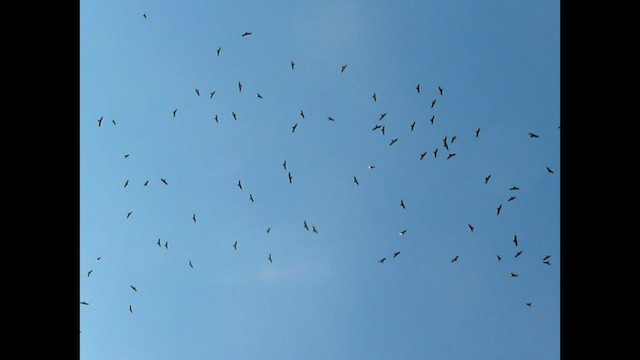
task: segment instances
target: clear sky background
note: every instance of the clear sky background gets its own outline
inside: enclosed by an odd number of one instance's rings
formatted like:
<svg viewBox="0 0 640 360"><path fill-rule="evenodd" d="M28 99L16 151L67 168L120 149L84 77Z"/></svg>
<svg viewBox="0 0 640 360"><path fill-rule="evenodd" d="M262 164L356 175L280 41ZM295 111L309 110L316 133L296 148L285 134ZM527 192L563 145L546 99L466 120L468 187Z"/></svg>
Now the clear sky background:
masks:
<svg viewBox="0 0 640 360"><path fill-rule="evenodd" d="M158 1L80 1L80 300L90 304L80 306L80 356L90 359L558 359L560 350L560 232L559 1L472 1ZM376 125L385 125L385 134L371 129ZM305 221L319 232L304 230Z"/></svg>

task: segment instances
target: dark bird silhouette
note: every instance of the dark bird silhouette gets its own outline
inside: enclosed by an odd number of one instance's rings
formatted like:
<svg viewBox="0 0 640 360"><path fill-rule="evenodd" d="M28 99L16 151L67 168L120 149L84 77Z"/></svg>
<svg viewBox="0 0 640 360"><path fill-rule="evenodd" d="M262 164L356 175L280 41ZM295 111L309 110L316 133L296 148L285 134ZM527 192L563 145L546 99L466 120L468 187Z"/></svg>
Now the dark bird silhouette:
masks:
<svg viewBox="0 0 640 360"><path fill-rule="evenodd" d="M550 266L551 265L549 261L547 260L548 261L543 261L543 263Z"/></svg>
<svg viewBox="0 0 640 360"><path fill-rule="evenodd" d="M385 126L382 126L381 131L381 132L384 137L385 133Z"/></svg>
<svg viewBox="0 0 640 360"><path fill-rule="evenodd" d="M146 13L145 15L144 13L143 16L146 20L147 16Z"/></svg>
<svg viewBox="0 0 640 360"><path fill-rule="evenodd" d="M288 174L288 178L290 185L292 182L292 180L293 178L290 172Z"/></svg>
<svg viewBox="0 0 640 360"><path fill-rule="evenodd" d="M240 92L242 91L242 86L241 82L238 82L239 93Z"/></svg>
<svg viewBox="0 0 640 360"><path fill-rule="evenodd" d="M518 274L511 272L509 275L509 277L513 277L512 278L520 276Z"/></svg>
<svg viewBox="0 0 640 360"><path fill-rule="evenodd" d="M125 154L124 157L124 159L128 159L130 155L131 154Z"/></svg>
<svg viewBox="0 0 640 360"><path fill-rule="evenodd" d="M168 241L166 241L164 246L165 246L166 249L168 249Z"/></svg>
<svg viewBox="0 0 640 360"><path fill-rule="evenodd" d="M498 261L501 261L501 257L498 255L496 255Z"/></svg>
<svg viewBox="0 0 640 360"><path fill-rule="evenodd" d="M499 215L501 211L502 207L502 204L500 204L499 207L496 208L497 211L497 215Z"/></svg>
<svg viewBox="0 0 640 360"><path fill-rule="evenodd" d="M234 120L237 120L237 116L235 112L232 112L232 116Z"/></svg>
<svg viewBox="0 0 640 360"><path fill-rule="evenodd" d="M127 181L124 183L124 188L126 188L128 186L129 182L129 180L125 180Z"/></svg>
<svg viewBox="0 0 640 360"><path fill-rule="evenodd" d="M443 140L443 143L446 150L448 151L449 149L447 142L447 140L448 136L445 136Z"/></svg>
<svg viewBox="0 0 640 360"><path fill-rule="evenodd" d="M193 222L196 223L197 222L195 212L192 217Z"/></svg>
<svg viewBox="0 0 640 360"><path fill-rule="evenodd" d="M424 160L422 159L426 156L427 152L424 152L420 154L420 160Z"/></svg>
<svg viewBox="0 0 640 360"><path fill-rule="evenodd" d="M487 184L491 177L491 175L487 175L489 176L485 177L485 184Z"/></svg>
<svg viewBox="0 0 640 360"><path fill-rule="evenodd" d="M515 191L520 190L520 188L515 186L511 188L508 190Z"/></svg>
<svg viewBox="0 0 640 360"><path fill-rule="evenodd" d="M218 115L216 114L215 113L214 119L216 123L219 123Z"/></svg>
<svg viewBox="0 0 640 360"><path fill-rule="evenodd" d="M530 138L539 138L539 136L537 134L530 132L528 134Z"/></svg>
<svg viewBox="0 0 640 360"><path fill-rule="evenodd" d="M435 98L431 103L431 108L433 108L435 106L436 100Z"/></svg>
<svg viewBox="0 0 640 360"><path fill-rule="evenodd" d="M282 165L285 171L287 170L287 161L285 160Z"/></svg>
<svg viewBox="0 0 640 360"><path fill-rule="evenodd" d="M450 153L449 155L448 153L447 160L455 156L457 154L455 153Z"/></svg>
<svg viewBox="0 0 640 360"><path fill-rule="evenodd" d="M394 258L395 258L399 255L400 255L401 252L399 250L398 252L394 252L393 257Z"/></svg>
<svg viewBox="0 0 640 360"><path fill-rule="evenodd" d="M87 277L89 277L93 271L94 270L89 270L91 271L88 271Z"/></svg>
<svg viewBox="0 0 640 360"><path fill-rule="evenodd" d="M292 133L294 133L298 125L297 123L293 125L292 128Z"/></svg>
<svg viewBox="0 0 640 360"><path fill-rule="evenodd" d="M309 231L309 228L305 219L303 227L308 231Z"/></svg>
<svg viewBox="0 0 640 360"><path fill-rule="evenodd" d="M199 96L200 96L199 88L198 90L196 87L195 91L198 97Z"/></svg>
<svg viewBox="0 0 640 360"><path fill-rule="evenodd" d="M457 137L458 136L453 136L451 139L451 144L453 144L455 140Z"/></svg>
<svg viewBox="0 0 640 360"><path fill-rule="evenodd" d="M513 243L514 243L517 248L518 246L518 240L517 235L514 235Z"/></svg>
<svg viewBox="0 0 640 360"><path fill-rule="evenodd" d="M555 173L548 167L546 167L547 172L551 174Z"/></svg>
<svg viewBox="0 0 640 360"><path fill-rule="evenodd" d="M411 131L414 131L414 129L416 122L414 121L410 126Z"/></svg>
<svg viewBox="0 0 640 360"><path fill-rule="evenodd" d="M129 286L136 292L138 291L137 288L132 285Z"/></svg>
<svg viewBox="0 0 640 360"><path fill-rule="evenodd" d="M438 88L440 95L443 95L443 91L442 87L438 86Z"/></svg>
<svg viewBox="0 0 640 360"><path fill-rule="evenodd" d="M381 128L383 126L379 125L375 125L372 129L372 131L374 131Z"/></svg>
<svg viewBox="0 0 640 360"><path fill-rule="evenodd" d="M189 260L189 265L192 269L193 267L191 260Z"/></svg>
<svg viewBox="0 0 640 360"><path fill-rule="evenodd" d="M416 89L418 94L419 92L420 94L420 84L417 84Z"/></svg>
<svg viewBox="0 0 640 360"><path fill-rule="evenodd" d="M100 256L98 257L97 258L98 261L102 259L101 258Z"/></svg>
<svg viewBox="0 0 640 360"><path fill-rule="evenodd" d="M212 98L216 93L215 89L214 91L210 92L210 99L212 99Z"/></svg>
<svg viewBox="0 0 640 360"><path fill-rule="evenodd" d="M261 98L263 98L260 93L257 93L257 98L263 99Z"/></svg>
<svg viewBox="0 0 640 360"><path fill-rule="evenodd" d="M162 247L160 237L157 241L157 245L161 248Z"/></svg>
<svg viewBox="0 0 640 360"><path fill-rule="evenodd" d="M243 37L248 36L253 34L250 32L244 32L241 36Z"/></svg>
<svg viewBox="0 0 640 360"><path fill-rule="evenodd" d="M370 170L375 169L375 166L373 165L369 165L368 168Z"/></svg>
<svg viewBox="0 0 640 360"><path fill-rule="evenodd" d="M270 234L271 228L270 227L266 230L267 234Z"/></svg>
<svg viewBox="0 0 640 360"><path fill-rule="evenodd" d="M237 246L238 242L236 240L233 245L232 245L235 251L236 249L237 251Z"/></svg>
<svg viewBox="0 0 640 360"><path fill-rule="evenodd" d="M379 121L383 119L387 114L386 112L382 114L381 114L379 118Z"/></svg>
<svg viewBox="0 0 640 360"><path fill-rule="evenodd" d="M221 47L219 47L216 52L217 54L217 56L219 56L221 51Z"/></svg>
<svg viewBox="0 0 640 360"><path fill-rule="evenodd" d="M132 211L128 212L126 217L127 219L132 215Z"/></svg>
<svg viewBox="0 0 640 360"><path fill-rule="evenodd" d="M98 118L98 126L100 127L102 123L103 119L102 115L99 120Z"/></svg>
<svg viewBox="0 0 640 360"><path fill-rule="evenodd" d="M434 124L435 116L434 114L430 119L430 122L432 126Z"/></svg>
<svg viewBox="0 0 640 360"><path fill-rule="evenodd" d="M543 259L543 261L549 260L551 256L552 255L546 255Z"/></svg>
<svg viewBox="0 0 640 360"><path fill-rule="evenodd" d="M346 63L345 65L342 65L341 69L341 73L343 73L347 67Z"/></svg>
<svg viewBox="0 0 640 360"><path fill-rule="evenodd" d="M516 258L520 256L523 252L523 250L520 251L519 251L515 254L514 258Z"/></svg>
<svg viewBox="0 0 640 360"><path fill-rule="evenodd" d="M133 306L129 305L129 310L131 314L133 312L132 307Z"/></svg>
<svg viewBox="0 0 640 360"><path fill-rule="evenodd" d="M249 193L249 198L251 202L254 202L254 200L251 193L250 195Z"/></svg>
<svg viewBox="0 0 640 360"><path fill-rule="evenodd" d="M378 262L382 264L386 261L386 257L381 258L383 259L378 260Z"/></svg>
<svg viewBox="0 0 640 360"><path fill-rule="evenodd" d="M515 196L511 196L507 201L509 201L509 202L514 200L517 198Z"/></svg>
<svg viewBox="0 0 640 360"><path fill-rule="evenodd" d="M305 116L303 110L300 111L300 117L301 115L302 119L305 119Z"/></svg>
<svg viewBox="0 0 640 360"><path fill-rule="evenodd" d="M438 148L436 148L434 152L434 158L437 158Z"/></svg>
<svg viewBox="0 0 640 360"><path fill-rule="evenodd" d="M354 175L353 179L353 182L357 185L359 185L359 183L356 177Z"/></svg>
<svg viewBox="0 0 640 360"><path fill-rule="evenodd" d="M162 178L160 179L161 181L162 182L166 185L168 185L168 183L166 179Z"/></svg>
<svg viewBox="0 0 640 360"><path fill-rule="evenodd" d="M456 255L451 261L451 263L458 261L459 255Z"/></svg>
<svg viewBox="0 0 640 360"><path fill-rule="evenodd" d="M116 124L115 120L112 119L112 120L113 125L117 125Z"/></svg>
<svg viewBox="0 0 640 360"><path fill-rule="evenodd" d="M393 138L389 144L389 146L391 146L396 142L397 142L398 139L396 137L394 140Z"/></svg>
<svg viewBox="0 0 640 360"><path fill-rule="evenodd" d="M403 209L406 209L405 205L403 201L404 200L401 200L400 205Z"/></svg>
<svg viewBox="0 0 640 360"><path fill-rule="evenodd" d="M374 101L374 102L378 102L377 101L376 93L373 93L372 97Z"/></svg>
<svg viewBox="0 0 640 360"><path fill-rule="evenodd" d="M90 304L84 301L81 301L80 304L84 305L88 305Z"/></svg>
<svg viewBox="0 0 640 360"><path fill-rule="evenodd" d="M269 254L268 259L271 264L272 262L272 258L271 254Z"/></svg>
<svg viewBox="0 0 640 360"><path fill-rule="evenodd" d="M527 302L526 304L529 308L530 306L531 308L532 304L531 302Z"/></svg>
<svg viewBox="0 0 640 360"><path fill-rule="evenodd" d="M407 230L406 229L402 231L398 234L401 236L404 236L406 234Z"/></svg>
<svg viewBox="0 0 640 360"><path fill-rule="evenodd" d="M172 111L174 119L176 116L177 108Z"/></svg>
<svg viewBox="0 0 640 360"><path fill-rule="evenodd" d="M318 232L314 225L312 225L312 232L314 233L318 233Z"/></svg>
<svg viewBox="0 0 640 360"><path fill-rule="evenodd" d="M475 135L477 139L479 137L480 129L479 127L475 132Z"/></svg>
<svg viewBox="0 0 640 360"><path fill-rule="evenodd" d="M334 119L332 117L328 116L328 120L330 121L334 121Z"/></svg>
<svg viewBox="0 0 640 360"><path fill-rule="evenodd" d="M242 188L243 190L242 185L240 180L238 180L237 187L239 187L240 190L242 190Z"/></svg>
<svg viewBox="0 0 640 360"><path fill-rule="evenodd" d="M295 64L295 62L293 61L291 61L291 69L294 70Z"/></svg>
<svg viewBox="0 0 640 360"><path fill-rule="evenodd" d="M470 224L468 224L468 226L472 233L474 230L474 226L473 226Z"/></svg>

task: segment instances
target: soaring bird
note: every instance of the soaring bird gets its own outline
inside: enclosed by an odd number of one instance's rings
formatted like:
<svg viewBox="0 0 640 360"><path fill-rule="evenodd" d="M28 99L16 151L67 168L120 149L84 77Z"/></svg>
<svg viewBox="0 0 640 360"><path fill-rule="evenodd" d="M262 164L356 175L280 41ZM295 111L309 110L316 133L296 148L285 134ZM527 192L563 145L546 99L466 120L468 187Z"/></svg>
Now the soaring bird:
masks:
<svg viewBox="0 0 640 360"><path fill-rule="evenodd" d="M341 73L343 73L347 67L347 64L343 65L341 67Z"/></svg>
<svg viewBox="0 0 640 360"><path fill-rule="evenodd" d="M543 261L543 263L550 266L551 265L549 261L547 260L545 261Z"/></svg>
<svg viewBox="0 0 640 360"><path fill-rule="evenodd" d="M440 95L443 95L443 91L442 87L438 86L438 88Z"/></svg>
<svg viewBox="0 0 640 360"><path fill-rule="evenodd" d="M128 218L132 215L132 211L130 211L129 213L128 211L126 218Z"/></svg>
<svg viewBox="0 0 640 360"><path fill-rule="evenodd" d="M547 172L551 174L555 173L548 167L546 167Z"/></svg>
<svg viewBox="0 0 640 360"><path fill-rule="evenodd" d="M221 51L221 47L220 47L216 50L217 56L219 56Z"/></svg>
<svg viewBox="0 0 640 360"><path fill-rule="evenodd" d="M129 286L136 292L138 291L137 288L132 285Z"/></svg>
<svg viewBox="0 0 640 360"><path fill-rule="evenodd" d="M245 32L240 36L244 37L253 34L250 32Z"/></svg>
<svg viewBox="0 0 640 360"><path fill-rule="evenodd" d="M354 175L353 179L353 182L357 185L359 185L359 183L356 177Z"/></svg>
<svg viewBox="0 0 640 360"><path fill-rule="evenodd" d="M516 258L520 256L523 252L523 250L520 251L519 251L515 254L514 258Z"/></svg>
<svg viewBox="0 0 640 360"><path fill-rule="evenodd" d="M395 258L399 255L400 255L401 252L399 250L398 252L394 252L393 257L394 258Z"/></svg>
<svg viewBox="0 0 640 360"><path fill-rule="evenodd" d="M261 98L263 98L261 94L259 93L257 93L257 98L263 99Z"/></svg>
<svg viewBox="0 0 640 360"><path fill-rule="evenodd" d="M98 261L102 259L101 258L100 256L98 257L97 258Z"/></svg>
<svg viewBox="0 0 640 360"><path fill-rule="evenodd" d="M381 114L379 118L379 120L381 120L387 115L386 111L385 113Z"/></svg>
<svg viewBox="0 0 640 360"><path fill-rule="evenodd" d="M308 231L309 231L309 228L305 219L303 227Z"/></svg>
<svg viewBox="0 0 640 360"><path fill-rule="evenodd" d="M295 64L295 62L293 61L291 61L291 69L294 70Z"/></svg>
<svg viewBox="0 0 640 360"><path fill-rule="evenodd" d="M417 84L416 89L418 94L419 92L420 94L420 84Z"/></svg>
<svg viewBox="0 0 640 360"><path fill-rule="evenodd" d="M528 134L530 138L539 138L539 136L537 134L530 132Z"/></svg>
<svg viewBox="0 0 640 360"><path fill-rule="evenodd" d="M193 222L196 223L197 221L196 222L196 217L195 212L192 217Z"/></svg>
<svg viewBox="0 0 640 360"><path fill-rule="evenodd" d="M507 201L509 201L509 202L514 200L517 198L515 196L511 196Z"/></svg>
<svg viewBox="0 0 640 360"><path fill-rule="evenodd" d="M117 125L116 124L115 120L112 119L112 120L113 125Z"/></svg>
<svg viewBox="0 0 640 360"><path fill-rule="evenodd" d="M424 152L420 154L420 160L424 160L422 159L426 156L427 152Z"/></svg>
<svg viewBox="0 0 640 360"><path fill-rule="evenodd" d="M379 125L375 125L372 129L372 131L374 131L381 128L383 126Z"/></svg>
<svg viewBox="0 0 640 360"><path fill-rule="evenodd" d="M377 103L377 99L375 91L372 96L372 97L375 103L376 101Z"/></svg>
<svg viewBox="0 0 640 360"><path fill-rule="evenodd" d="M212 98L216 93L215 89L214 91L210 92L210 99L212 99Z"/></svg>
<svg viewBox="0 0 640 360"><path fill-rule="evenodd" d="M509 278L510 277L514 278L520 276L517 274L512 272L509 274Z"/></svg>
<svg viewBox="0 0 640 360"><path fill-rule="evenodd" d="M552 255L546 255L543 259L543 261L549 260L551 256Z"/></svg>
<svg viewBox="0 0 640 360"><path fill-rule="evenodd" d="M242 86L241 82L238 82L239 93L240 92L242 91Z"/></svg>
<svg viewBox="0 0 640 360"><path fill-rule="evenodd" d="M404 200L401 200L400 205L403 209L406 209L405 205L403 201Z"/></svg>
<svg viewBox="0 0 640 360"><path fill-rule="evenodd" d="M103 116L101 116L99 120L98 118L98 126L100 127L102 123L103 119Z"/></svg>
<svg viewBox="0 0 640 360"><path fill-rule="evenodd" d="M434 158L437 158L438 150L438 148L436 148L434 152Z"/></svg>
<svg viewBox="0 0 640 360"><path fill-rule="evenodd" d="M517 190L521 190L519 189L521 188L514 186L513 187L508 190L514 191Z"/></svg>
<svg viewBox="0 0 640 360"><path fill-rule="evenodd" d="M216 123L219 123L218 115L216 114L215 113L214 119Z"/></svg>
<svg viewBox="0 0 640 360"><path fill-rule="evenodd" d="M285 159L282 165L284 168L284 170L287 170L287 162Z"/></svg>
<svg viewBox="0 0 640 360"><path fill-rule="evenodd" d="M385 126L382 126L381 131L381 132L384 137L385 133Z"/></svg>
<svg viewBox="0 0 640 360"><path fill-rule="evenodd" d="M473 226L470 224L468 224L468 226L471 232L475 231L474 230L474 226Z"/></svg>
<svg viewBox="0 0 640 360"><path fill-rule="evenodd" d="M298 125L296 122L292 127L292 133L294 133Z"/></svg>
<svg viewBox="0 0 640 360"><path fill-rule="evenodd" d="M199 88L198 90L196 87L195 91L198 97L199 96L200 96Z"/></svg>
<svg viewBox="0 0 640 360"><path fill-rule="evenodd" d="M161 248L162 247L160 237L157 241L157 245Z"/></svg>
<svg viewBox="0 0 640 360"><path fill-rule="evenodd" d="M237 116L235 112L232 111L232 116L234 120L237 120Z"/></svg>
<svg viewBox="0 0 640 360"><path fill-rule="evenodd" d="M161 181L166 185L168 185L168 183L166 179L162 178L161 177Z"/></svg>
<svg viewBox="0 0 640 360"><path fill-rule="evenodd" d="M251 193L250 195L249 193L249 198L251 202L254 202L254 200Z"/></svg>
<svg viewBox="0 0 640 360"><path fill-rule="evenodd" d="M431 119L430 117L430 122L432 126L434 124L435 116L435 115L432 115Z"/></svg>
<svg viewBox="0 0 640 360"><path fill-rule="evenodd" d="M414 121L410 126L411 131L414 131L414 129L416 122Z"/></svg>
<svg viewBox="0 0 640 360"><path fill-rule="evenodd" d="M272 258L271 254L269 254L268 259L271 264L272 262Z"/></svg>
<svg viewBox="0 0 640 360"><path fill-rule="evenodd" d="M479 127L475 132L475 135L477 139L479 137L480 129Z"/></svg>
<svg viewBox="0 0 640 360"><path fill-rule="evenodd" d="M501 261L501 257L498 255L496 255L498 261Z"/></svg>
<svg viewBox="0 0 640 360"><path fill-rule="evenodd" d="M458 136L452 136L451 140L451 144L453 144L455 140L457 137Z"/></svg>
<svg viewBox="0 0 640 360"><path fill-rule="evenodd" d="M334 119L330 116L328 116L328 120L330 121L334 121Z"/></svg>
<svg viewBox="0 0 640 360"><path fill-rule="evenodd" d="M176 116L177 108L172 111L174 119Z"/></svg>
<svg viewBox="0 0 640 360"><path fill-rule="evenodd" d="M189 265L192 269L193 267L191 260L189 260Z"/></svg>
<svg viewBox="0 0 640 360"><path fill-rule="evenodd" d="M514 238L512 242L514 243L517 248L518 246L518 240L517 235L518 234L514 235Z"/></svg>
<svg viewBox="0 0 640 360"><path fill-rule="evenodd" d="M232 245L235 251L236 249L237 251L237 246L238 242L236 240L233 245Z"/></svg>
<svg viewBox="0 0 640 360"><path fill-rule="evenodd" d="M456 255L451 261L451 263L458 261L459 255Z"/></svg>
<svg viewBox="0 0 640 360"><path fill-rule="evenodd" d="M375 166L373 165L368 165L368 169L370 170L375 169Z"/></svg>
<svg viewBox="0 0 640 360"><path fill-rule="evenodd" d="M166 241L164 246L165 246L166 249L168 249L168 241Z"/></svg>
<svg viewBox="0 0 640 360"><path fill-rule="evenodd" d="M269 233L270 235L271 228L270 226L266 231L268 235Z"/></svg>
<svg viewBox="0 0 640 360"><path fill-rule="evenodd" d="M397 142L398 139L396 137L394 140L393 138L389 144L389 146L391 146L396 142Z"/></svg>
<svg viewBox="0 0 640 360"><path fill-rule="evenodd" d="M443 140L444 147L445 147L448 152L449 148L447 142L448 136L445 136Z"/></svg>
<svg viewBox="0 0 640 360"><path fill-rule="evenodd" d="M381 258L383 259L378 260L378 262L383 264L386 259L386 257Z"/></svg>
<svg viewBox="0 0 640 360"><path fill-rule="evenodd" d="M125 180L127 181L124 183L124 188L126 188L128 186L129 182L129 180Z"/></svg>
<svg viewBox="0 0 640 360"><path fill-rule="evenodd" d="M130 155L131 154L125 154L124 157L124 159L128 159Z"/></svg>
<svg viewBox="0 0 640 360"><path fill-rule="evenodd" d="M146 13L145 15L144 13L143 16L146 20L147 16Z"/></svg>
<svg viewBox="0 0 640 360"><path fill-rule="evenodd" d="M487 175L489 176L485 177L485 184L487 184L491 177L491 175Z"/></svg>
<svg viewBox="0 0 640 360"><path fill-rule="evenodd" d="M303 110L300 111L300 117L301 115L302 119L305 119L305 116Z"/></svg>
<svg viewBox="0 0 640 360"><path fill-rule="evenodd" d="M129 305L129 310L131 314L133 312L132 307L133 306Z"/></svg>
<svg viewBox="0 0 640 360"><path fill-rule="evenodd" d="M87 276L88 278L90 276L93 271L94 270L89 270Z"/></svg>
<svg viewBox="0 0 640 360"><path fill-rule="evenodd" d="M435 98L431 103L431 108L433 108L435 106L436 100Z"/></svg>
<svg viewBox="0 0 640 360"><path fill-rule="evenodd" d="M81 301L80 304L84 305L88 305L90 304L84 301Z"/></svg>
<svg viewBox="0 0 640 360"><path fill-rule="evenodd" d="M290 185L292 182L292 180L293 178L290 172L288 174L288 178Z"/></svg>
<svg viewBox="0 0 640 360"><path fill-rule="evenodd" d="M502 207L502 204L501 204L496 208L497 212L497 215L499 215L501 211Z"/></svg>
<svg viewBox="0 0 640 360"><path fill-rule="evenodd" d="M406 229L400 232L399 233L400 236L404 236L407 231Z"/></svg>
<svg viewBox="0 0 640 360"><path fill-rule="evenodd" d="M237 187L239 187L240 190L242 190L242 188L243 190L242 185L240 180L238 180Z"/></svg>
<svg viewBox="0 0 640 360"><path fill-rule="evenodd" d="M312 232L314 233L318 233L318 232L314 225L312 225Z"/></svg>
<svg viewBox="0 0 640 360"><path fill-rule="evenodd" d="M448 153L447 160L455 156L457 154L455 153L450 153L449 155Z"/></svg>

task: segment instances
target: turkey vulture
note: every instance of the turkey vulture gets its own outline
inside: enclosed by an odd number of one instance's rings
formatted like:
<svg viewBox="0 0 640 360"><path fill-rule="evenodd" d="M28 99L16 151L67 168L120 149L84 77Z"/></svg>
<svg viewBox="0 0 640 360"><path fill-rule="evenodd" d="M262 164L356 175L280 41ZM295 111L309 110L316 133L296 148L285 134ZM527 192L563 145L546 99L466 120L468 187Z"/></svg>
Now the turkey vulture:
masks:
<svg viewBox="0 0 640 360"><path fill-rule="evenodd" d="M245 32L240 36L244 37L253 34L250 32Z"/></svg>
<svg viewBox="0 0 640 360"><path fill-rule="evenodd" d="M394 252L393 257L394 258L395 258L399 255L400 255L401 252L399 250L398 252Z"/></svg>
<svg viewBox="0 0 640 360"><path fill-rule="evenodd" d="M451 263L458 261L459 256L457 254L451 261Z"/></svg>
<svg viewBox="0 0 640 360"><path fill-rule="evenodd" d="M343 73L347 67L346 63L345 65L342 65L341 69L341 73Z"/></svg>

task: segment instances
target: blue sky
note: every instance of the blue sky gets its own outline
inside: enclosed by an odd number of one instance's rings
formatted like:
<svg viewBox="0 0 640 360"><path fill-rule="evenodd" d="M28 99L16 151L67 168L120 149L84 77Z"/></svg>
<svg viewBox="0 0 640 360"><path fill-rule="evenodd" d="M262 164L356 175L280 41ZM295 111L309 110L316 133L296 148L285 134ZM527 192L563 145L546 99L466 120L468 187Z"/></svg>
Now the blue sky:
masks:
<svg viewBox="0 0 640 360"><path fill-rule="evenodd" d="M559 357L560 226L559 1L305 1L114 1L81 1L80 6L80 301L80 347L81 359L542 359ZM385 134L371 129L376 125L385 125ZM304 230L305 221L319 232ZM550 254L550 266L542 262Z"/></svg>

